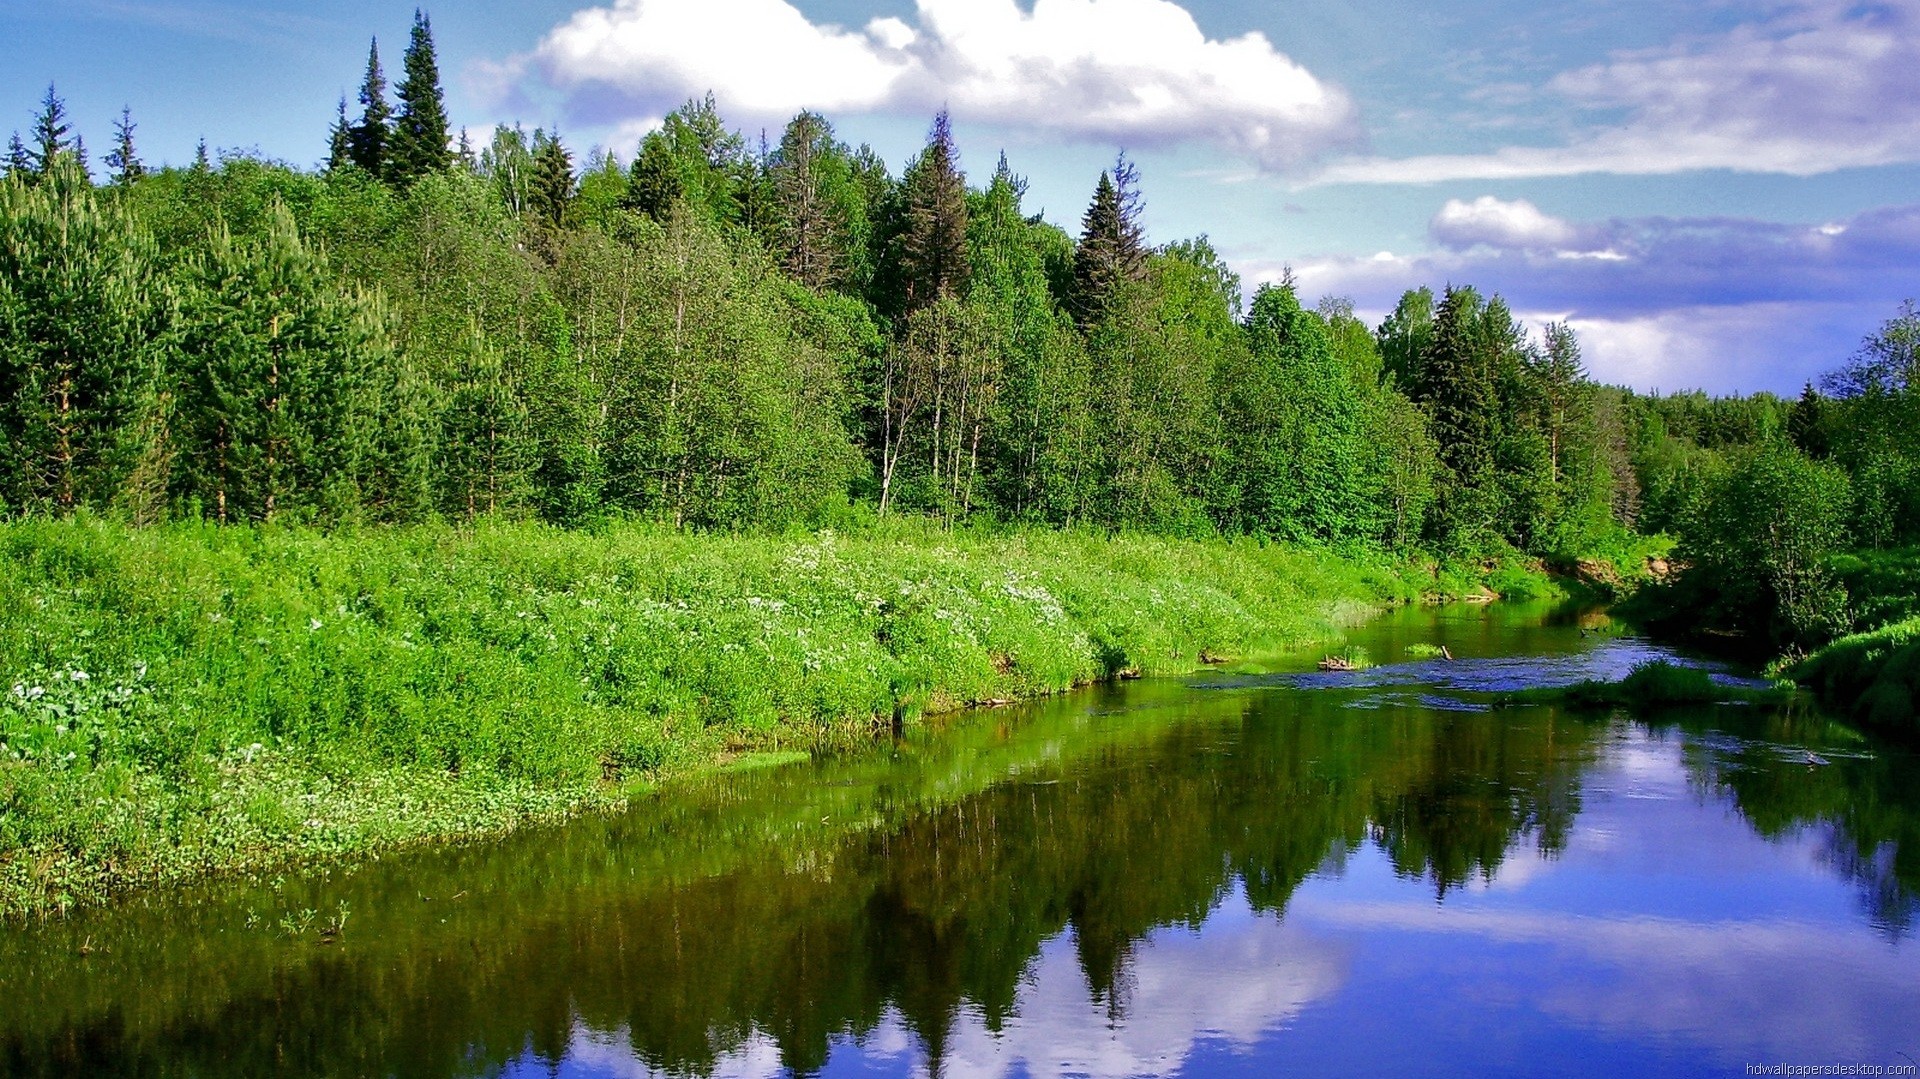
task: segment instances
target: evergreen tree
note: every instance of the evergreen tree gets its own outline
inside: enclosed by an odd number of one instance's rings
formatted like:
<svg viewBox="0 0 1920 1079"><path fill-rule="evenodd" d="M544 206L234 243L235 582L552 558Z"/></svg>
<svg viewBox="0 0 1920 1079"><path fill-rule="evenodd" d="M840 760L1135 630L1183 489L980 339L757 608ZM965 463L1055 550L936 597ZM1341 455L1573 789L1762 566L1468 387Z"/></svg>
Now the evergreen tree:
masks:
<svg viewBox="0 0 1920 1079"><path fill-rule="evenodd" d="M1809 381L1789 414L1787 430L1790 441L1812 460L1824 460L1831 454L1831 442L1828 430L1827 401Z"/></svg>
<svg viewBox="0 0 1920 1079"><path fill-rule="evenodd" d="M683 195L681 172L668 139L663 133L655 132L645 138L631 168L627 207L659 221L666 221L674 205Z"/></svg>
<svg viewBox="0 0 1920 1079"><path fill-rule="evenodd" d="M968 286L970 270L966 243L968 213L965 184L952 134L948 112L942 110L935 118L926 148L902 180L903 230L897 240L896 254L903 292L904 310L910 314L944 297L964 297Z"/></svg>
<svg viewBox="0 0 1920 1079"><path fill-rule="evenodd" d="M451 164L449 127L429 20L423 11L416 9L409 46L404 56L404 76L397 88L399 107L385 161L388 178L403 188L424 175L445 170Z"/></svg>
<svg viewBox="0 0 1920 1079"><path fill-rule="evenodd" d="M84 507L103 509L116 500L141 457L142 423L156 405L154 389L173 333L173 303L160 271L159 247L116 200L103 202L80 180L72 160L56 157L50 183L0 185L0 498L13 507L40 507L63 513Z"/></svg>
<svg viewBox="0 0 1920 1079"><path fill-rule="evenodd" d="M26 145L17 131L12 133L7 152L7 174L10 179L24 181L29 178L34 171L32 157Z"/></svg>
<svg viewBox="0 0 1920 1079"><path fill-rule="evenodd" d="M31 168L38 178L45 179L53 173L59 157L72 151L73 145L68 138L72 130L67 118L65 103L57 94L53 84L49 84L32 131L33 146L29 160Z"/></svg>
<svg viewBox="0 0 1920 1079"><path fill-rule="evenodd" d="M1083 222L1083 235L1074 259L1073 313L1083 326L1096 322L1122 284L1142 280L1147 263L1147 252L1140 217L1141 208L1135 167L1122 154L1111 173L1103 172Z"/></svg>
<svg viewBox="0 0 1920 1079"><path fill-rule="evenodd" d="M358 97L364 109L361 118L350 130L348 140L348 156L352 163L376 179L385 175L393 133L391 120L392 111L387 99L387 83L380 63L376 39L370 46L367 69Z"/></svg>
<svg viewBox="0 0 1920 1079"><path fill-rule="evenodd" d="M830 125L816 113L803 111L790 122L769 168L779 220L777 236L784 269L797 280L811 288L823 289L837 278L846 224L842 207L833 200L830 187L838 160Z"/></svg>
<svg viewBox="0 0 1920 1079"><path fill-rule="evenodd" d="M326 172L336 173L352 164L352 138L353 126L348 118L346 98L343 93L338 102L336 119L329 130Z"/></svg>
<svg viewBox="0 0 1920 1079"><path fill-rule="evenodd" d="M529 410L508 373L502 356L475 327L456 367L441 418L437 472L442 513L467 520L519 511L528 496L537 455Z"/></svg>
<svg viewBox="0 0 1920 1079"><path fill-rule="evenodd" d="M550 135L536 130L530 184L530 209L539 219L556 228L563 223L567 210L573 199L576 179L574 174L572 157L557 132Z"/></svg>
<svg viewBox="0 0 1920 1079"><path fill-rule="evenodd" d="M470 138L467 128L463 126L460 130L457 149L455 153L455 163L469 172L477 171L478 167L478 158Z"/></svg>
<svg viewBox="0 0 1920 1079"><path fill-rule="evenodd" d="M1484 539L1496 513L1491 487L1497 404L1493 368L1487 354L1483 304L1477 293L1468 287L1448 288L1434 317L1431 335L1420 357L1410 390L1414 400L1426 410L1445 471L1440 491L1440 541L1471 546Z"/></svg>
<svg viewBox="0 0 1920 1079"><path fill-rule="evenodd" d="M131 120L130 107L123 107L122 115L115 125L115 145L105 159L105 163L112 172L112 180L117 185L128 186L146 175L146 167L139 159L134 142L134 135L137 125Z"/></svg>
<svg viewBox="0 0 1920 1079"><path fill-rule="evenodd" d="M339 287L322 259L309 250L284 204L275 204L264 237L237 240L221 226L187 270L183 310L182 364L176 383L180 467L176 474L179 493L219 521L269 521L282 516L336 518L357 508L365 497L356 481L365 473L380 424L372 414L374 373L391 365L386 331L377 301Z"/></svg>
<svg viewBox="0 0 1920 1079"><path fill-rule="evenodd" d="M192 169L195 173L203 176L212 172L212 163L208 143L203 135L197 142Z"/></svg>

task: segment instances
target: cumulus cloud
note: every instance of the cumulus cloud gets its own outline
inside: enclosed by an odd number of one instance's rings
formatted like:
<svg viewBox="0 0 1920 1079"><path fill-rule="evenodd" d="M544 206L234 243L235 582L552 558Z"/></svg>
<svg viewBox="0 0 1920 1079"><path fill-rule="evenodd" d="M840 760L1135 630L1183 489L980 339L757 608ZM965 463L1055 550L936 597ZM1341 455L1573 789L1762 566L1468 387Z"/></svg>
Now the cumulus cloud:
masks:
<svg viewBox="0 0 1920 1079"><path fill-rule="evenodd" d="M1524 204L1484 200L1450 203L1434 218L1433 232L1446 246L1432 253L1324 258L1294 262L1292 269L1306 293L1349 295L1365 312L1389 311L1401 291L1411 287L1468 284L1503 295L1517 310L1572 323L1581 333L1589 362L1598 376L1644 389L1790 392L1838 363L1906 297L1920 292L1920 206L1875 210L1840 223L1806 226L1727 218L1646 218L1587 223L1563 222ZM1254 281L1278 275L1256 263L1241 266Z"/></svg>
<svg viewBox="0 0 1920 1079"><path fill-rule="evenodd" d="M1209 39L1187 10L1169 0L1034 0L1029 11L1014 0L918 0L915 21L881 17L856 30L813 22L786 0L616 0L612 5L582 10L548 33L533 54L515 63L572 95L574 109L591 122L616 124L712 90L727 109L776 120L804 107L833 112L927 114L944 105L968 120L1073 137L1145 145L1203 141L1240 153L1265 169L1287 168L1355 138L1357 116L1348 96L1280 52L1258 31L1227 39Z"/></svg>
<svg viewBox="0 0 1920 1079"><path fill-rule="evenodd" d="M1548 215L1526 200L1507 202L1486 195L1470 203L1459 199L1449 200L1431 222L1430 231L1434 239L1449 247L1465 250L1479 245L1527 250L1554 250L1567 248L1578 240L1578 231L1568 222Z"/></svg>
<svg viewBox="0 0 1920 1079"><path fill-rule="evenodd" d="M1397 183L1549 177L1594 173L1654 175L1713 169L1809 176L1842 169L1920 161L1920 65L1920 4L1903 0L1894 4L1801 6L1714 38L1614 56L1609 62L1563 73L1546 85L1547 93L1599 117L1599 124L1562 146L1509 146L1490 153L1364 159L1336 164L1319 176L1320 182Z"/></svg>

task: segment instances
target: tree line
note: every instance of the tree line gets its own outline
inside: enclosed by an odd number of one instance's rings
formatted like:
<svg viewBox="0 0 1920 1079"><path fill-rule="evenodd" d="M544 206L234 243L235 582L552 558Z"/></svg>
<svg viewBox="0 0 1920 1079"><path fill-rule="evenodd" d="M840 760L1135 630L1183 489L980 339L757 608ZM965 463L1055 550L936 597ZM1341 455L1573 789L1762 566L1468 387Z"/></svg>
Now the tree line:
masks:
<svg viewBox="0 0 1920 1079"><path fill-rule="evenodd" d="M1592 383L1568 326L1529 333L1501 300L1464 286L1410 291L1377 329L1337 297L1309 306L1289 277L1251 295L1204 236L1154 248L1145 239L1141 178L1124 155L1098 178L1077 236L1026 210L1025 184L1003 157L983 182L970 183L944 112L897 177L869 146L849 147L822 115L800 112L774 140L751 141L723 121L710 95L673 111L625 163L597 149L579 162L558 131L500 127L481 145L449 129L428 17L416 12L400 83L392 93L373 44L353 117L342 98L319 168L199 150L190 166L149 168L138 158L131 112L122 112L103 181L50 87L27 138L14 137L0 194L0 497L10 513L108 512L143 522L195 515L226 521L398 522L504 514L574 525L616 515L700 528L776 527L898 514L1438 550L1572 555L1679 519L1713 448L1685 427L1695 416L1771 405L1645 397ZM1863 393L1813 396L1834 460L1898 457L1895 432L1870 452L1836 435ZM1912 476L1877 465L1873 520L1889 540L1909 526Z"/></svg>

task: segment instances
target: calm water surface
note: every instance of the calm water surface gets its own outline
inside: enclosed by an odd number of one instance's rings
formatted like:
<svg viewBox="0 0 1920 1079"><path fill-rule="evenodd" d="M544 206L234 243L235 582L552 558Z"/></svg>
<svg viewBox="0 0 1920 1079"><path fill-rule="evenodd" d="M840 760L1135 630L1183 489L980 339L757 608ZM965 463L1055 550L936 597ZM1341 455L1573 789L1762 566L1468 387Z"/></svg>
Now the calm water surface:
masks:
<svg viewBox="0 0 1920 1079"><path fill-rule="evenodd" d="M1913 938L1920 881L1920 761L1809 714L1712 707L1640 718L1485 708L1499 690L1622 672L1657 649L1571 616L1500 607L1401 612L1357 635L1383 667L1357 676L1220 674L1130 686L968 717L863 755L704 779L624 815L475 847L405 855L349 873L146 900L43 929L0 931L0 1073L7 1075L818 1076L1451 1075L1727 1075L1778 1063L1907 1066L1920 1056L1920 950ZM1448 644L1455 662L1402 662L1414 642ZM311 925L345 913L345 933L326 945Z"/></svg>

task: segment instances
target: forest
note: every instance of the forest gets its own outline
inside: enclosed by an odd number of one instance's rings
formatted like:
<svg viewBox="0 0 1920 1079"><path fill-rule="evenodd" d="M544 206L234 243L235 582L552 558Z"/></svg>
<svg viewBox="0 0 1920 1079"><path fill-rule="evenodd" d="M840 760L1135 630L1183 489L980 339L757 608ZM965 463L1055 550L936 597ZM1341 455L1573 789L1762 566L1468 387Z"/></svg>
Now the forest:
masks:
<svg viewBox="0 0 1920 1079"><path fill-rule="evenodd" d="M735 705L684 686L730 684L727 673L652 654L647 739L613 729L549 753L511 725L436 733L451 703L486 691L457 678L540 643L478 609L487 561L529 596L602 569L616 583L626 562L679 551L711 594L762 600L738 565L811 556L797 535L909 536L900 554L862 550L873 563L930 564L929 535L960 537L955 576L1023 568L1027 536L1059 530L1145 545L1080 549L1082 565L1210 588L1196 543L1282 583L1308 576L1280 549L1324 551L1330 584L1294 595L1379 603L1421 591L1408 567L1532 565L1629 588L1670 545L1677 575L1640 591L1650 621L1748 634L1861 717L1911 725L1920 660L1920 313L1907 304L1798 398L1644 394L1592 381L1571 327L1521 325L1504 299L1459 283L1410 291L1377 327L1341 297L1302 297L1291 278L1247 290L1206 237L1149 245L1144 177L1124 155L1094 181L1077 234L1030 213L1009 160L968 176L944 112L899 171L810 111L755 139L728 126L711 95L678 108L630 154L575 150L553 129L450 130L429 20L419 14L393 85L373 47L354 109L343 98L314 167L201 148L186 166L146 164L126 109L98 169L54 86L9 145L0 195L0 537L9 608L0 649L10 667L0 757L93 768L84 784L13 766L4 785L18 848L79 843L90 866L113 860L51 816L75 790L125 796L104 765L123 759L171 776L265 746L310 754L347 740L383 763L469 775L477 748L501 780L588 784L660 764L675 721L705 731L747 718L837 720L1035 692L1168 663L1141 626L1107 611L1055 550L1041 609L1080 621L1038 677L975 632L950 666L921 654L934 613L847 594L848 635L886 654L845 686L802 701L768 693ZM622 628L584 616L589 646L523 689L587 683L588 710L640 699L610 651ZM188 692L210 711L252 717L126 740L117 719L76 744L79 712L121 716ZM1233 628L1171 633L1188 662L1263 639L1231 588L1190 604ZM394 593L463 613L398 616L350 574L397 560L421 572ZM305 650L314 701L288 701L250 642ZM336 611L390 636L381 648L323 652ZM340 674L421 663L378 700ZM400 650L457 641L431 668ZM825 679L811 654L790 656L798 681ZM660 602L701 601L684 582L660 584ZM292 573L307 591L287 599L271 571Z"/></svg>

